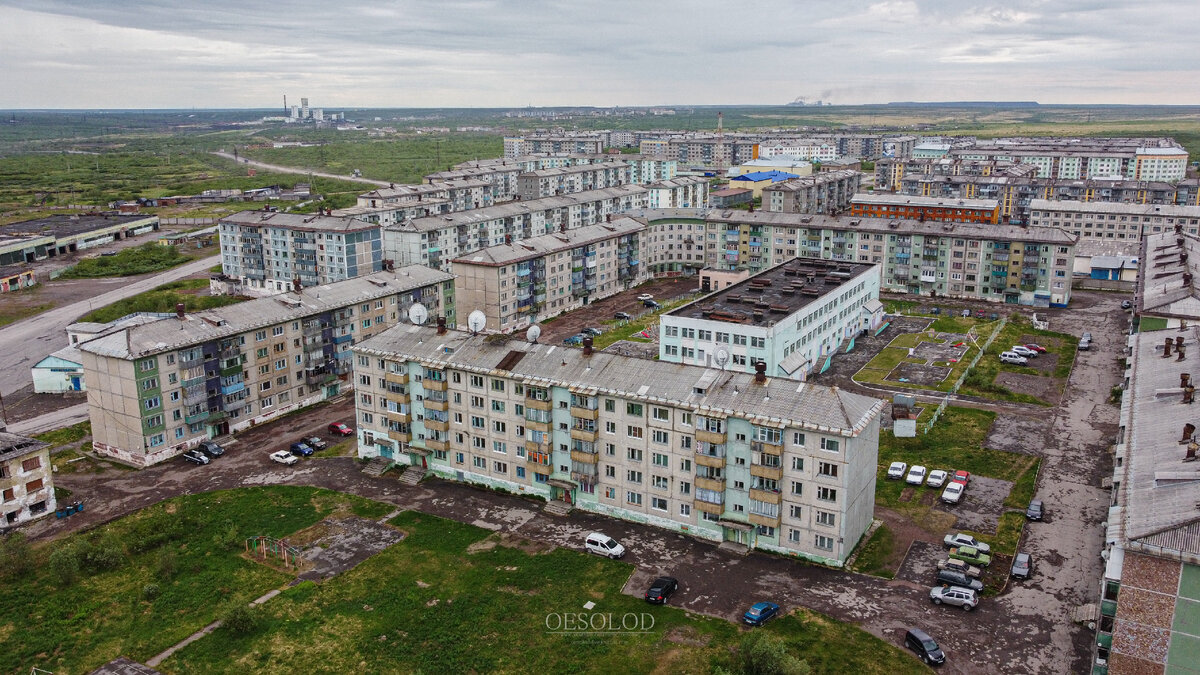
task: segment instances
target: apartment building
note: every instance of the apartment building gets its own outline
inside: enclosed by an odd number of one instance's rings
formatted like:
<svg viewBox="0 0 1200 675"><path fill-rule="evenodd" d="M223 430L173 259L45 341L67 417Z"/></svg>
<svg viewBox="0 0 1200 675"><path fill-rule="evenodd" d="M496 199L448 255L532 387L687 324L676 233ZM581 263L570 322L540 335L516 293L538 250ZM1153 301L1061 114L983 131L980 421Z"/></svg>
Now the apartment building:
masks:
<svg viewBox="0 0 1200 675"><path fill-rule="evenodd" d="M957 297L1036 306L1064 306L1070 299L1075 236L1057 228L1024 228L1015 226L776 213L769 212L672 210L659 210L630 213L648 221L653 233L670 224L705 224L704 240L705 266L719 270L747 270L756 273L797 256L883 265L881 287L890 292Z"/></svg>
<svg viewBox="0 0 1200 675"><path fill-rule="evenodd" d="M382 229L377 225L353 218L310 214L293 214L269 211L244 211L219 218L222 274L238 284L237 294L257 296L279 293L291 288L296 278L305 288L332 283L379 271L383 264Z"/></svg>
<svg viewBox="0 0 1200 675"><path fill-rule="evenodd" d="M753 373L758 362L765 362L768 375L802 380L826 367L833 352L853 344L853 339L865 331L877 329L884 319L883 305L878 299L880 287L880 264L835 262L818 258L794 258L662 315L660 319L659 358L663 361Z"/></svg>
<svg viewBox="0 0 1200 675"><path fill-rule="evenodd" d="M1182 231L1195 235L1200 227L1200 206L1049 200L1035 199L1030 202L1030 225L1035 226L1059 227L1072 233L1082 241L1139 240L1149 234L1175 231L1177 225L1182 227Z"/></svg>
<svg viewBox="0 0 1200 675"><path fill-rule="evenodd" d="M464 316L475 310L482 311L487 318L486 331L509 332L615 294L649 279L647 223L621 216L606 222L524 239L482 249L453 260L456 306Z"/></svg>
<svg viewBox="0 0 1200 675"><path fill-rule="evenodd" d="M513 202L490 207L423 218L392 225L383 230L385 257L399 264L420 264L448 271L451 260L488 247L503 244L508 236L513 241L603 222L607 216L646 206L647 190L643 186L624 185L617 187L527 201Z"/></svg>
<svg viewBox="0 0 1200 675"><path fill-rule="evenodd" d="M374 208L428 202L444 202L444 212L451 212L482 208L492 205L495 201L495 185L490 181L479 178L460 178L415 185L402 184L376 189L358 196L356 206Z"/></svg>
<svg viewBox="0 0 1200 675"><path fill-rule="evenodd" d="M1005 138L978 142L970 147L957 147L949 150L950 157L972 160L993 160L1017 162L1036 165L1039 169L1038 177L1073 180L1094 178L1099 179L1122 178L1130 180L1163 181L1174 181L1185 179L1188 154L1173 138L1040 138Z"/></svg>
<svg viewBox="0 0 1200 675"><path fill-rule="evenodd" d="M850 215L878 218L896 218L929 221L961 223L999 223L999 204L996 200L974 199L964 199L950 200L933 197L925 197L884 193L861 193L853 196L850 205Z"/></svg>
<svg viewBox="0 0 1200 675"><path fill-rule="evenodd" d="M522 136L504 137L503 142L505 157L516 157L540 153L557 154L601 154L608 145L606 135L598 134L578 133L580 134L537 134Z"/></svg>
<svg viewBox="0 0 1200 675"><path fill-rule="evenodd" d="M518 194L522 200L532 200L545 197L576 193L630 184L630 170L628 165L623 162L604 162L602 163L585 163L565 167L541 169L520 174L518 178Z"/></svg>
<svg viewBox="0 0 1200 675"><path fill-rule="evenodd" d="M873 509L881 400L814 385L797 387L795 381L622 356L511 339L502 344L480 334L400 326L355 347L360 458L383 456L448 479L485 485L560 502L563 506L653 525L713 541L725 541L840 567L869 527Z"/></svg>
<svg viewBox="0 0 1200 675"><path fill-rule="evenodd" d="M705 266L705 236L706 226L701 218L673 220L660 223L651 223L648 229L647 237L650 243L650 252L648 262L651 273L656 277L669 277L694 274ZM653 213L658 211L636 211L629 214L640 217L640 214Z"/></svg>
<svg viewBox="0 0 1200 675"><path fill-rule="evenodd" d="M622 162L630 169L626 183L640 185L674 178L677 172L677 162L663 158L626 154L619 155L601 154L574 154L570 155L537 155L477 161L460 164L452 170L425 175L425 180L432 184L443 181L470 179L487 181L493 184L493 204L515 199L519 193L518 178L522 174L550 169L559 169L598 163Z"/></svg>
<svg viewBox="0 0 1200 675"><path fill-rule="evenodd" d="M0 431L0 514L4 515L0 521L0 531L20 525L53 512L57 509L53 480L53 471L48 444L26 436Z"/></svg>
<svg viewBox="0 0 1200 675"><path fill-rule="evenodd" d="M645 155L664 156L688 164L732 166L763 156L782 154L801 156L815 153L814 159L849 157L872 159L882 157L909 157L917 141L914 136L861 134L811 134L798 138L794 132L754 133L727 133L718 138L717 134L706 132L660 132L651 137L643 136L639 144L640 152ZM771 154L764 154L763 148L768 148Z"/></svg>
<svg viewBox="0 0 1200 675"><path fill-rule="evenodd" d="M984 160L969 160L958 158L921 159L917 158L883 158L876 161L874 173L875 179L873 187L877 191L898 191L902 179L906 177L959 176L1001 176L1017 178L1034 177L1040 171L1036 165L1006 161Z"/></svg>
<svg viewBox="0 0 1200 675"><path fill-rule="evenodd" d="M791 139L760 143L759 158L789 157L802 160L823 162L836 160L839 156L835 145L823 141L807 139Z"/></svg>
<svg viewBox="0 0 1200 675"><path fill-rule="evenodd" d="M762 189L762 208L767 211L785 213L814 213L827 214L840 212L848 208L851 200L858 191L861 183L861 172L850 170L841 170L809 176L773 184Z"/></svg>
<svg viewBox="0 0 1200 675"><path fill-rule="evenodd" d="M332 397L351 387L351 345L404 320L407 309L417 302L427 307L430 316L443 315L454 324L453 283L451 275L415 265L390 271L190 314L183 313L127 328L80 344L95 452L135 466L146 466L167 460L204 439L228 434Z"/></svg>
<svg viewBox="0 0 1200 675"><path fill-rule="evenodd" d="M648 191L647 204L649 208L695 208L702 207L707 203L709 186L709 179L701 176L682 176L671 179L659 181L645 185Z"/></svg>
<svg viewBox="0 0 1200 675"><path fill-rule="evenodd" d="M1200 264L1200 238L1177 223L1176 230L1145 235L1140 242L1135 312L1139 318L1138 328L1142 331L1152 331L1166 329L1184 329L1187 325L1196 323L1200 313L1200 279L1197 268Z"/></svg>

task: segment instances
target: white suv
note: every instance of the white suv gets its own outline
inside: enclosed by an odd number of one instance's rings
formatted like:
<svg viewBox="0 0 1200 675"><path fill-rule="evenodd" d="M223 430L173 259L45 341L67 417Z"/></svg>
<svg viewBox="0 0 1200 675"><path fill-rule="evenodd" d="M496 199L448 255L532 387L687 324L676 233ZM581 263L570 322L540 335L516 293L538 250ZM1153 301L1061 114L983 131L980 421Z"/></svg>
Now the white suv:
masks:
<svg viewBox="0 0 1200 675"><path fill-rule="evenodd" d="M1013 351L1005 351L1000 354L999 358L1001 362L1019 365L1026 365L1028 360L1027 358Z"/></svg>
<svg viewBox="0 0 1200 675"><path fill-rule="evenodd" d="M625 556L625 548L615 540L601 533L594 532L586 536L585 547L588 552L606 556L613 559L617 559Z"/></svg>
<svg viewBox="0 0 1200 675"><path fill-rule="evenodd" d="M1008 350L1023 357L1030 358L1037 358L1038 352L1022 345L1015 345Z"/></svg>

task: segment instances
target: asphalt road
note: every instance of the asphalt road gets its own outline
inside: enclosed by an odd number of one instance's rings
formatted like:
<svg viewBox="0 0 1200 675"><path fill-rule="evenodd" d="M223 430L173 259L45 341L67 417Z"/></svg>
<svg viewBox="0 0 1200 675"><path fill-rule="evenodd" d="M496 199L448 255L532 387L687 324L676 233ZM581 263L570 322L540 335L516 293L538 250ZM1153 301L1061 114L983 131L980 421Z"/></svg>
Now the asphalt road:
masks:
<svg viewBox="0 0 1200 675"><path fill-rule="evenodd" d="M54 309L0 328L0 394L9 395L28 385L31 379L30 368L43 358L68 345L64 328L88 312L166 283L208 270L218 262L217 258L205 257L161 273L134 281L123 279L82 280L64 283L91 284L99 289L110 287L114 289L98 293L92 298Z"/></svg>
<svg viewBox="0 0 1200 675"><path fill-rule="evenodd" d="M224 152L212 152L212 154L253 167L280 173L287 173L309 175L332 179L359 182L387 188L392 183L381 181L359 177L334 174L311 170L302 168L274 165L249 159Z"/></svg>

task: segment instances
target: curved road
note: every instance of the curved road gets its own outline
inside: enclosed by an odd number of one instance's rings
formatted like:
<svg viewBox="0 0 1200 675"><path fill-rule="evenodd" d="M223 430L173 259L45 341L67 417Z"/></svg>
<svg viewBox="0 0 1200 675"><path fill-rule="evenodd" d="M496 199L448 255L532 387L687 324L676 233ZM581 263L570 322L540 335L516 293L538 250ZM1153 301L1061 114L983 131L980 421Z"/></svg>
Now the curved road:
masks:
<svg viewBox="0 0 1200 675"><path fill-rule="evenodd" d="M30 368L43 358L68 345L64 328L88 312L166 283L208 270L220 259L209 256L133 282L126 279L101 279L60 282L86 284L100 288L117 285L113 290L102 292L89 299L54 309L0 328L0 371L0 395L10 395L30 383Z"/></svg>
<svg viewBox="0 0 1200 675"><path fill-rule="evenodd" d="M365 183L381 187L388 187L394 183L358 177L340 175L299 168L268 164L243 157L224 152L212 152L212 154L249 166L281 173L287 173L317 176L332 179Z"/></svg>

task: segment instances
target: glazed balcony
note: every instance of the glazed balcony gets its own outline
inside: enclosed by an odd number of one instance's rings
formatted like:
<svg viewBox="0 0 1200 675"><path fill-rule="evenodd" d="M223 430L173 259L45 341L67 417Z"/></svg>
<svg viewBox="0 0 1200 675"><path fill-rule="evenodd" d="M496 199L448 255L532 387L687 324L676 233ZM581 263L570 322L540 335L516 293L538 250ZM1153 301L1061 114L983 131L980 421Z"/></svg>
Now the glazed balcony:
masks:
<svg viewBox="0 0 1200 675"><path fill-rule="evenodd" d="M715 432L699 429L695 430L695 437L697 441L722 445L726 443L727 436L725 432Z"/></svg>
<svg viewBox="0 0 1200 675"><path fill-rule="evenodd" d="M761 515L751 512L748 515L750 522L756 525L771 527L779 527L780 523L780 516L773 516L775 517Z"/></svg>
<svg viewBox="0 0 1200 675"><path fill-rule="evenodd" d="M749 492L750 499L767 503L780 504L781 502L781 493L777 491L766 490L754 488L751 488Z"/></svg>
<svg viewBox="0 0 1200 675"><path fill-rule="evenodd" d="M448 388L446 380L436 380L427 378L422 381L422 385L426 390L433 391L440 391L445 392Z"/></svg>
<svg viewBox="0 0 1200 675"><path fill-rule="evenodd" d="M442 421L426 418L424 421L424 425L427 430L442 431L444 432L448 431L449 425L449 421Z"/></svg>
<svg viewBox="0 0 1200 675"><path fill-rule="evenodd" d="M725 490L725 478L718 478L704 477L698 475L695 479L695 486L699 489L711 490L721 492Z"/></svg>
<svg viewBox="0 0 1200 675"><path fill-rule="evenodd" d="M750 472L751 476L759 477L778 481L782 479L783 471L782 466L767 464L750 464Z"/></svg>
<svg viewBox="0 0 1200 675"><path fill-rule="evenodd" d="M724 508L723 504L715 504L697 499L694 502L694 506L697 510L719 516L724 512Z"/></svg>

